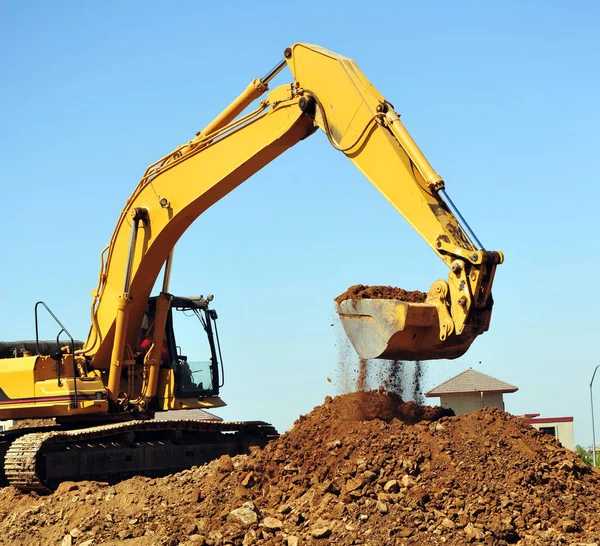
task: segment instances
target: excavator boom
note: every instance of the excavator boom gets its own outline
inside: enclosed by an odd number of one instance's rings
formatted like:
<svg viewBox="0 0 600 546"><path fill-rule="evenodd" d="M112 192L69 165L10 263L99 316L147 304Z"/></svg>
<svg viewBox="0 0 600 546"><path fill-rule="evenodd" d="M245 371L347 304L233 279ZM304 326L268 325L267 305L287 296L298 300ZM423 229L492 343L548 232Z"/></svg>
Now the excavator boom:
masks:
<svg viewBox="0 0 600 546"><path fill-rule="evenodd" d="M74 343L49 351L44 344L13 343L1 348L9 356L0 370L0 419L57 418L56 426L46 430L28 429L0 434L0 454L5 453L6 478L17 487L43 492L65 479L114 480L134 474L157 475L198 464L220 454L247 452L252 444L262 445L277 434L269 424L170 421L162 424L152 420L155 412L177 409L209 409L225 405L219 397L222 371L215 310L208 307L213 296L177 298L168 292L174 247L181 236L203 212L286 150L321 129L333 147L348 158L420 234L449 269L448 279L435 281L423 301L340 299L335 306L351 343L362 358L411 359L455 358L466 351L476 336L488 329L492 307L491 289L496 267L503 259L502 253L484 249L447 195L444 184L411 137L390 102L381 95L352 60L317 46L298 43L284 50L284 59L263 78L256 79L220 114L191 140L149 166L122 210L109 243L102 252L98 286L93 292L90 332L82 348ZM173 324L173 310L186 312L200 319L209 340L210 360L205 368L192 369L176 342ZM287 66L293 75L292 82L269 90L270 81ZM149 297L162 269L163 275L160 294ZM68 332L44 304L61 329L56 340Z"/></svg>
<svg viewBox="0 0 600 546"><path fill-rule="evenodd" d="M133 346L151 288L180 236L201 213L284 151L321 128L333 146L346 155L404 217L451 269L448 281L434 282L426 303L386 302L374 306L362 301L361 309L345 301L336 306L351 342L364 358L453 358L465 351L476 336L487 329L491 310L491 287L496 265L502 262L502 253L485 251L446 196L443 179L433 170L400 121L392 106L363 75L354 61L319 47L300 43L284 50L285 60L263 78L254 80L232 104L187 144L150 166L123 210L107 250L92 308L94 322L84 351L99 369L110 369L113 379L118 376L125 346ZM239 115L268 89L268 82L287 64L294 78L292 83L275 88L248 115Z"/></svg>

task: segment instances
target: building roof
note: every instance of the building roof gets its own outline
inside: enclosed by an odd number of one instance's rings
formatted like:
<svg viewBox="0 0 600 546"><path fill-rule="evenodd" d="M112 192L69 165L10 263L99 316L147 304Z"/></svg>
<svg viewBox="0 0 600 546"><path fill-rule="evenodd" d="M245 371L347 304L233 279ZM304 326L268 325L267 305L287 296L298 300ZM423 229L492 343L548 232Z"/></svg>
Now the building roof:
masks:
<svg viewBox="0 0 600 546"><path fill-rule="evenodd" d="M525 414L525 422L529 424L548 424L569 422L573 422L574 420L573 416L554 417L550 417L546 418L538 417L540 415L535 413L536 417L528 417L532 414Z"/></svg>
<svg viewBox="0 0 600 546"><path fill-rule="evenodd" d="M442 395L464 394L477 392L502 393L516 392L518 388L510 384L470 368L442 383L425 394L426 397L438 397Z"/></svg>

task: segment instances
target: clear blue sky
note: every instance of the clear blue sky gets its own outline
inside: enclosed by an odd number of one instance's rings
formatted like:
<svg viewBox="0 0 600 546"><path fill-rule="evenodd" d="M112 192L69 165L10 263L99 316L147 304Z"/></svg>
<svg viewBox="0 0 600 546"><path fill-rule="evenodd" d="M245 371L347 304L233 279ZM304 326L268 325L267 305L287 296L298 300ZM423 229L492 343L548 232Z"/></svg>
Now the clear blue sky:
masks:
<svg viewBox="0 0 600 546"><path fill-rule="evenodd" d="M600 266L598 225L600 8L596 2L387 2L243 2L2 2L0 6L2 209L0 217L1 248L0 338L7 340L33 338L33 304L45 299L76 337L85 337L89 326L90 290L96 285L99 252L108 241L120 211L146 166L192 137L255 77L260 77L282 58L282 49L296 41L315 43L355 59L365 74L396 107L413 136L447 184L448 191L486 248L504 250L507 262L498 269L494 293L496 303L491 328L461 360L427 363L426 390L470 366L520 387L518 393L506 396L507 411L552 416L574 415L576 443L591 443L589 383L594 366L599 363L596 283ZM352 284L386 284L424 290L448 272L431 250L355 168L318 133L281 157L201 216L177 246L171 289L175 294L215 293L227 381L222 393L230 407L219 413L228 419L265 419L286 430L299 414L308 412L328 394L335 394L339 356L332 298Z"/></svg>

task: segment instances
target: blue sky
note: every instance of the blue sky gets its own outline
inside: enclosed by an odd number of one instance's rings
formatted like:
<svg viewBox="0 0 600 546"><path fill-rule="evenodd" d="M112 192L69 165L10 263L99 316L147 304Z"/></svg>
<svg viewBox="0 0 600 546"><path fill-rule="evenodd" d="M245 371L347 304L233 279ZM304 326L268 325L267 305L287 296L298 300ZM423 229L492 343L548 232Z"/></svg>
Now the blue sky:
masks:
<svg viewBox="0 0 600 546"><path fill-rule="evenodd" d="M74 335L85 338L89 325L90 290L96 285L99 252L108 241L121 208L147 166L196 134L254 78L262 76L281 59L283 48L297 41L315 43L355 59L365 74L393 105L434 167L446 180L447 190L486 248L504 250L507 262L498 269L494 290L495 307L490 330L459 360L426 363L425 390L471 366L520 387L506 398L507 411L552 416L574 415L576 443L591 443L589 380L599 359L594 287L600 264L597 228L599 103L600 9L597 3L520 2L338 3L263 3L73 2L51 3L4 1L0 6L0 53L2 65L0 153L3 212L0 216L1 249L0 339L33 338L33 304L45 299ZM265 419L285 431L295 418L337 392L340 336L334 324L333 298L352 284L386 284L424 290L448 273L442 262L357 170L318 133L286 153L200 217L177 246L171 289L177 294L215 293L227 380L221 395L230 405L219 414L228 419ZM274 83L288 81L287 70Z"/></svg>

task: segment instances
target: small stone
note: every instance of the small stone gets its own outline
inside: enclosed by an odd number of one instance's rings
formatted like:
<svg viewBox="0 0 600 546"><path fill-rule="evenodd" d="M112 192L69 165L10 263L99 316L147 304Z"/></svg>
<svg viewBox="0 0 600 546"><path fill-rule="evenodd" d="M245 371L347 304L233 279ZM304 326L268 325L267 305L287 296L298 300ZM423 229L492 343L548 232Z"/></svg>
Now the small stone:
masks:
<svg viewBox="0 0 600 546"><path fill-rule="evenodd" d="M95 540L93 539L89 539L87 540L82 542L77 545L79 546L92 546L95 544Z"/></svg>
<svg viewBox="0 0 600 546"><path fill-rule="evenodd" d="M278 513L286 515L287 514L291 512L292 508L287 504L282 504L278 509Z"/></svg>
<svg viewBox="0 0 600 546"><path fill-rule="evenodd" d="M482 530L474 527L472 523L469 522L464 528L464 530L466 537L469 542L476 540L482 540L485 536Z"/></svg>
<svg viewBox="0 0 600 546"><path fill-rule="evenodd" d="M454 529L455 527L455 525L453 521L448 518L444 518L441 523L442 526L448 529Z"/></svg>
<svg viewBox="0 0 600 546"><path fill-rule="evenodd" d="M68 533L74 538L76 538L80 536L82 532L80 529L76 528L74 528Z"/></svg>
<svg viewBox="0 0 600 546"><path fill-rule="evenodd" d="M198 528L197 524L195 523L190 523L185 526L185 533L188 535L192 535L197 534Z"/></svg>
<svg viewBox="0 0 600 546"><path fill-rule="evenodd" d="M119 532L118 535L121 540L125 540L132 537L132 535L131 531L127 530L123 530Z"/></svg>
<svg viewBox="0 0 600 546"><path fill-rule="evenodd" d="M335 440L333 441L332 441L327 444L327 448L328 450L332 450L338 448L339 448L342 446L342 442L339 440Z"/></svg>
<svg viewBox="0 0 600 546"><path fill-rule="evenodd" d="M268 529L275 531L281 530L283 525L281 521L275 518L271 517L266 517L263 521L263 526Z"/></svg>
<svg viewBox="0 0 600 546"><path fill-rule="evenodd" d="M248 502L243 505L239 508L235 509L229 513L227 517L228 521L235 522L239 523L245 526L250 526L258 522L258 516L255 510L253 503Z"/></svg>
<svg viewBox="0 0 600 546"><path fill-rule="evenodd" d="M66 534L68 535L65 535L63 539L62 538L61 546L72 546L73 542L73 538L70 534Z"/></svg>
<svg viewBox="0 0 600 546"><path fill-rule="evenodd" d="M562 528L564 532L575 532L579 530L579 526L578 525L575 521L570 519L567 519L562 521Z"/></svg>
<svg viewBox="0 0 600 546"><path fill-rule="evenodd" d="M298 546L299 544L299 538L295 536L288 536L287 539L287 546Z"/></svg>
<svg viewBox="0 0 600 546"><path fill-rule="evenodd" d="M397 493L399 490L399 485L397 481L398 480L389 480L384 486L384 491L387 493Z"/></svg>
<svg viewBox="0 0 600 546"><path fill-rule="evenodd" d="M409 475L406 475L402 477L401 482L403 487L410 487L415 484L415 478Z"/></svg>
<svg viewBox="0 0 600 546"><path fill-rule="evenodd" d="M241 483L243 487L247 488L251 487L254 483L254 474L253 472L249 472L242 481Z"/></svg>
<svg viewBox="0 0 600 546"><path fill-rule="evenodd" d="M388 511L388 507L386 503L381 501L377 501L376 506L378 510L381 514L386 514Z"/></svg>
<svg viewBox="0 0 600 546"><path fill-rule="evenodd" d="M110 513L106 515L104 519L108 522L110 523L114 523L114 519L112 515Z"/></svg>
<svg viewBox="0 0 600 546"><path fill-rule="evenodd" d="M242 546L253 546L256 544L257 536L256 532L252 529L250 529L244 536L242 543ZM233 544L233 542L226 541L224 544Z"/></svg>
<svg viewBox="0 0 600 546"><path fill-rule="evenodd" d="M413 533L413 530L409 528L404 528L400 530L398 534L401 538L406 538L410 537Z"/></svg>
<svg viewBox="0 0 600 546"><path fill-rule="evenodd" d="M442 432L446 429L445 428L442 424L438 423L437 423L435 427L435 431L438 432Z"/></svg>
<svg viewBox="0 0 600 546"><path fill-rule="evenodd" d="M364 486L364 482L362 478L350 478L346 483L346 491L350 492L355 491L362 488Z"/></svg>
<svg viewBox="0 0 600 546"><path fill-rule="evenodd" d="M234 468L233 461L229 455L223 455L219 458L218 463L218 470L223 473L233 472Z"/></svg>
<svg viewBox="0 0 600 546"><path fill-rule="evenodd" d="M372 482L377 476L378 475L374 472L368 470L363 472L363 476L367 481Z"/></svg>
<svg viewBox="0 0 600 546"><path fill-rule="evenodd" d="M188 541L199 545L199 546L203 546L205 544L205 540L203 536L198 534L195 534L188 537Z"/></svg>
<svg viewBox="0 0 600 546"><path fill-rule="evenodd" d="M328 526L324 526L322 527L315 527L311 529L311 535L315 538L319 539L321 538L325 538L331 535L332 531L331 528L327 527Z"/></svg>

